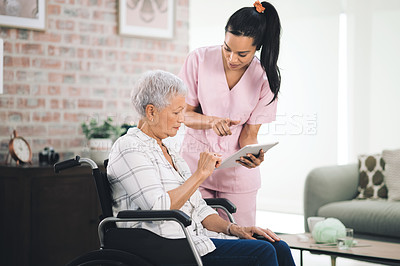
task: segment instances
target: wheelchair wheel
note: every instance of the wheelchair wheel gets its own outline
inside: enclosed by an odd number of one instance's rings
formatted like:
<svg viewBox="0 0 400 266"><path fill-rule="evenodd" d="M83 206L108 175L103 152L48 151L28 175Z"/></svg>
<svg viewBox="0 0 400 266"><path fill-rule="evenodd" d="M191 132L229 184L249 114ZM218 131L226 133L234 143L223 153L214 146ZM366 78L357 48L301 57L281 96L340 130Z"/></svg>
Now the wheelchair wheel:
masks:
<svg viewBox="0 0 400 266"><path fill-rule="evenodd" d="M87 253L75 259L67 264L65 266L130 266L134 265L147 266L154 266L148 262L136 255L122 251L118 250L110 250L104 249L106 250L98 250Z"/></svg>

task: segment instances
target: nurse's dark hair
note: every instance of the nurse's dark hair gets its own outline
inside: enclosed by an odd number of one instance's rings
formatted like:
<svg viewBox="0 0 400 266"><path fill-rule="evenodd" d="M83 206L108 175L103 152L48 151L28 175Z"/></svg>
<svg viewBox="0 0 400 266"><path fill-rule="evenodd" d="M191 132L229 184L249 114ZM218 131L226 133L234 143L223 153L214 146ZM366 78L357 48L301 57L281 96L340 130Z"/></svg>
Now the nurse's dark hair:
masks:
<svg viewBox="0 0 400 266"><path fill-rule="evenodd" d="M280 71L277 64L280 46L280 38L281 26L279 17L277 12L273 5L265 1L261 3L265 9L263 13L258 12L255 7L245 7L238 10L230 17L225 27L225 31L233 34L237 36L244 36L253 38L254 40L253 44L258 51L261 47L261 55L260 62L267 75L271 91L273 92L274 96L271 102L276 99L280 88L281 80Z"/></svg>

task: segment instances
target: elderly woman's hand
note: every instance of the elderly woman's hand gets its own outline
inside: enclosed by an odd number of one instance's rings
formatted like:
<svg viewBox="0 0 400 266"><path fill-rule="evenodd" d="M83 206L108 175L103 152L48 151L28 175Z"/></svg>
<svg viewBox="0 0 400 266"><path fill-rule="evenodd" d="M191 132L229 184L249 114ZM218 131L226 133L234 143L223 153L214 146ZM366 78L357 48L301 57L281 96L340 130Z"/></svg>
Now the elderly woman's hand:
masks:
<svg viewBox="0 0 400 266"><path fill-rule="evenodd" d="M258 167L264 160L264 152L261 148L258 155L248 154L244 157L241 157L240 160L235 161L245 167L249 168L249 169Z"/></svg>
<svg viewBox="0 0 400 266"><path fill-rule="evenodd" d="M254 226L248 227L242 227L235 224L231 226L229 230L231 234L243 239L257 239L252 235L256 234L265 238L266 240L271 242L280 241L280 238L273 232L269 229L265 229L258 227Z"/></svg>
<svg viewBox="0 0 400 266"><path fill-rule="evenodd" d="M214 132L219 136L223 136L232 135L232 133L230 129L230 127L234 125L238 125L240 122L240 120L232 120L228 118L222 118L214 117L211 123L211 126Z"/></svg>
<svg viewBox="0 0 400 266"><path fill-rule="evenodd" d="M201 154L200 152L200 157L198 163L198 171L201 171L204 180L209 176L211 175L215 168L219 167L221 163L221 155L219 154L214 153L210 152L202 152Z"/></svg>

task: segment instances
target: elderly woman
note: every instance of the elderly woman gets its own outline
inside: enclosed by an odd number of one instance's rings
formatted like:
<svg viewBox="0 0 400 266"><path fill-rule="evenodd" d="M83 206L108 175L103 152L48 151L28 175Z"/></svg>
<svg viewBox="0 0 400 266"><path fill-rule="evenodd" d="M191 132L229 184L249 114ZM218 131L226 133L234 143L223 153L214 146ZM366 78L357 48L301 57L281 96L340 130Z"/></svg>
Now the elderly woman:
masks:
<svg viewBox="0 0 400 266"><path fill-rule="evenodd" d="M184 113L186 90L184 83L175 75L162 71L152 71L143 75L137 82L131 94L131 98L134 108L140 119L140 128L132 128L115 142L110 153L107 171L112 190L113 204L113 211L118 212L124 210L163 210L180 209L192 218L192 223L189 230L192 235L195 245L205 265L242 265L294 265L290 250L286 243L280 240L278 236L269 229L262 229L256 226L242 227L222 219L215 210L208 206L202 198L198 188L212 173L215 168L219 166L221 160L218 155L207 151L200 153L197 165L197 170L191 173L188 166L178 153L163 143L163 139L175 136L184 118ZM185 236L178 223L168 221L162 223L136 222L124 226L131 226L145 228L167 238L180 238ZM264 236L268 241L256 240L251 236L255 233Z"/></svg>

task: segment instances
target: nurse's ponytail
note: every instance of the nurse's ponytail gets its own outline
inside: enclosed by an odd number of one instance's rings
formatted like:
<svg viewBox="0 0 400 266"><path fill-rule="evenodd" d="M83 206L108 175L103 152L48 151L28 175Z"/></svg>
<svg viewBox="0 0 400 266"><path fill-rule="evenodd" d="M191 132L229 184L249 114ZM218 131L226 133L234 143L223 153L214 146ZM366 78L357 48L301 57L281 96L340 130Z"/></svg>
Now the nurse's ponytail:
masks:
<svg viewBox="0 0 400 266"><path fill-rule="evenodd" d="M274 96L271 102L272 102L276 99L280 89L281 79L280 72L277 64L280 46L280 36L281 26L279 17L277 11L270 3L266 2L259 3L259 1L255 1L254 7L245 7L238 10L230 17L225 27L225 32L229 32L237 36L241 36L252 37L257 50L261 49L261 55L260 62L267 75L271 91L273 92Z"/></svg>

